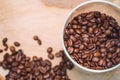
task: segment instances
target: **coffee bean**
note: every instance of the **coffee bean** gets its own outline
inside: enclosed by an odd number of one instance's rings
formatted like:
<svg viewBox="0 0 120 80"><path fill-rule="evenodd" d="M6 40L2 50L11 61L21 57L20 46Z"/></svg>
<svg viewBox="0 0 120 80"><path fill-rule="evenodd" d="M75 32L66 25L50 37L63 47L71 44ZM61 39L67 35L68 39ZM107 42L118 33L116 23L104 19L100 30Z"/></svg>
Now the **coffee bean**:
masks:
<svg viewBox="0 0 120 80"><path fill-rule="evenodd" d="M67 49L70 54L73 53L73 47L68 47Z"/></svg>
<svg viewBox="0 0 120 80"><path fill-rule="evenodd" d="M19 69L23 69L25 67L23 65L19 65L18 67Z"/></svg>
<svg viewBox="0 0 120 80"><path fill-rule="evenodd" d="M5 43L8 41L8 38L4 37L6 38L3 38L2 42Z"/></svg>
<svg viewBox="0 0 120 80"><path fill-rule="evenodd" d="M101 66L106 66L106 61L104 59L99 59L101 60L97 63Z"/></svg>
<svg viewBox="0 0 120 80"><path fill-rule="evenodd" d="M60 57L64 54L62 52L58 52L56 53L55 54L56 57Z"/></svg>
<svg viewBox="0 0 120 80"><path fill-rule="evenodd" d="M18 66L18 62L13 62L12 65L14 67Z"/></svg>
<svg viewBox="0 0 120 80"><path fill-rule="evenodd" d="M107 65L108 68L112 66L113 65L112 62L108 62Z"/></svg>
<svg viewBox="0 0 120 80"><path fill-rule="evenodd" d="M39 45L43 44L42 43L42 42L36 34L34 37L33 35L33 39L36 40Z"/></svg>
<svg viewBox="0 0 120 80"><path fill-rule="evenodd" d="M106 50L105 48L101 48L101 50L99 50L103 53L107 51Z"/></svg>
<svg viewBox="0 0 120 80"><path fill-rule="evenodd" d="M16 52L16 50L14 46L10 46L10 50L12 53Z"/></svg>
<svg viewBox="0 0 120 80"><path fill-rule="evenodd" d="M39 38L37 41L40 46L42 43L42 42Z"/></svg>
<svg viewBox="0 0 120 80"><path fill-rule="evenodd" d="M53 58L54 60L54 56L51 52L51 54L48 54L48 58L52 60Z"/></svg>
<svg viewBox="0 0 120 80"><path fill-rule="evenodd" d="M0 49L0 53L4 52L2 51L4 50Z"/></svg>
<svg viewBox="0 0 120 80"><path fill-rule="evenodd" d="M98 62L99 60L99 58L97 57L93 57L92 61L94 62Z"/></svg>
<svg viewBox="0 0 120 80"><path fill-rule="evenodd" d="M33 61L37 61L39 59L35 56L33 56L32 59Z"/></svg>
<svg viewBox="0 0 120 80"><path fill-rule="evenodd" d="M66 64L68 69L71 70L72 70L74 66L72 62L68 61L67 64Z"/></svg>
<svg viewBox="0 0 120 80"><path fill-rule="evenodd" d="M20 45L20 43L18 42L14 42L14 45L17 47L21 46Z"/></svg>
<svg viewBox="0 0 120 80"><path fill-rule="evenodd" d="M47 53L52 53L53 50L52 47L48 47L47 49Z"/></svg>
<svg viewBox="0 0 120 80"><path fill-rule="evenodd" d="M47 70L46 67L40 67L40 72L44 74L48 71Z"/></svg>
<svg viewBox="0 0 120 80"><path fill-rule="evenodd" d="M36 34L33 38L34 40L38 40L39 38Z"/></svg>
<svg viewBox="0 0 120 80"><path fill-rule="evenodd" d="M100 52L95 52L94 55L96 57L100 57L101 53L100 55Z"/></svg>
<svg viewBox="0 0 120 80"><path fill-rule="evenodd" d="M82 57L83 58L87 58L89 56L87 54L83 54Z"/></svg>
<svg viewBox="0 0 120 80"><path fill-rule="evenodd" d="M108 53L108 58L112 58L112 53Z"/></svg>
<svg viewBox="0 0 120 80"><path fill-rule="evenodd" d="M12 57L10 55L7 59L8 64L9 63L12 63L13 61Z"/></svg>
<svg viewBox="0 0 120 80"><path fill-rule="evenodd" d="M69 29L69 34L73 34L74 32L74 30L73 29Z"/></svg>
<svg viewBox="0 0 120 80"><path fill-rule="evenodd" d="M48 60L46 58L45 62L47 65L52 66L52 63Z"/></svg>
<svg viewBox="0 0 120 80"><path fill-rule="evenodd" d="M6 52L8 49L8 45L7 44L8 38L4 37L6 38L3 38L2 43L5 48L4 49Z"/></svg>

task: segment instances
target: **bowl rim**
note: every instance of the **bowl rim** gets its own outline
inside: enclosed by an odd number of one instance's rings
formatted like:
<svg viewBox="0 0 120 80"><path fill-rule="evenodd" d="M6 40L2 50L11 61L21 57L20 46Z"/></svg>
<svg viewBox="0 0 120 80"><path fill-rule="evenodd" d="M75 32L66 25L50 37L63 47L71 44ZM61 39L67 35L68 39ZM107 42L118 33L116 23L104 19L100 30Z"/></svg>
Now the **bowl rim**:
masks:
<svg viewBox="0 0 120 80"><path fill-rule="evenodd" d="M71 15L72 15L72 13L78 9L80 7L86 5L90 3L96 3L100 2L101 3L108 4L116 8L120 9L120 6L117 5L111 2L103 0L90 0L92 1L87 1L80 4L76 7L70 11L70 12L67 16L63 24L62 29L62 46L65 52L65 54L70 60L74 65L83 70L88 72L97 73L102 73L106 72L111 71L119 67L120 67L120 63L110 68L102 70L96 70L87 68L79 64L73 59L71 57L67 51L65 46L64 43L64 37L63 39L64 35L64 30L66 23Z"/></svg>

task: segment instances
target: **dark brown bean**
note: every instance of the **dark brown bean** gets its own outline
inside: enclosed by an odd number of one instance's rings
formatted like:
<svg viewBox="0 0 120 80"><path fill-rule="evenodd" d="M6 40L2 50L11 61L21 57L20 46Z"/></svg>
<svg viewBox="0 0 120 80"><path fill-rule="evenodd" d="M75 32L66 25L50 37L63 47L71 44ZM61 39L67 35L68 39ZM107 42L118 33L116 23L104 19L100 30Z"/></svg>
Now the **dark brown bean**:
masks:
<svg viewBox="0 0 120 80"><path fill-rule="evenodd" d="M51 54L48 54L48 58L52 60L53 58L54 60L54 56L51 52Z"/></svg>
<svg viewBox="0 0 120 80"><path fill-rule="evenodd" d="M48 47L47 49L47 53L52 53L53 50L52 47Z"/></svg>
<svg viewBox="0 0 120 80"><path fill-rule="evenodd" d="M10 51L14 53L15 51L16 53L16 50L14 46L10 46Z"/></svg>
<svg viewBox="0 0 120 80"><path fill-rule="evenodd" d="M69 54L73 53L73 47L68 47L67 49Z"/></svg>
<svg viewBox="0 0 120 80"><path fill-rule="evenodd" d="M33 39L36 40L39 45L43 44L42 43L42 42L36 34L34 37L33 35Z"/></svg>
<svg viewBox="0 0 120 80"><path fill-rule="evenodd" d="M97 57L93 57L92 61L94 62L98 62L99 60L99 58Z"/></svg>
<svg viewBox="0 0 120 80"><path fill-rule="evenodd" d="M100 52L95 52L94 55L96 57L100 57L101 56Z"/></svg>
<svg viewBox="0 0 120 80"><path fill-rule="evenodd" d="M33 37L34 40L38 40L40 38L36 35L34 36Z"/></svg>
<svg viewBox="0 0 120 80"><path fill-rule="evenodd" d="M0 53L4 52L2 51L4 50L0 49Z"/></svg>
<svg viewBox="0 0 120 80"><path fill-rule="evenodd" d="M14 42L14 45L17 47L21 46L20 45L20 43L18 42Z"/></svg>

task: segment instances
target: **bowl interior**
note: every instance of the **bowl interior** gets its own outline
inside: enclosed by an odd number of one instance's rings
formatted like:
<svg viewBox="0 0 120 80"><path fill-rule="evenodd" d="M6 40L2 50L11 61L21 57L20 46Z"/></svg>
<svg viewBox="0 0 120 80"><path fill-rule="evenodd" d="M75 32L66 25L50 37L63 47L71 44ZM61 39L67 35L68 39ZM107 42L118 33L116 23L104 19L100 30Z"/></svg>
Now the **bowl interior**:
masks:
<svg viewBox="0 0 120 80"><path fill-rule="evenodd" d="M69 21L70 23L72 19L76 16L81 13L92 11L100 11L101 13L105 13L110 16L113 16L117 21L120 26L120 9L114 6L114 4L112 5L113 4L105 1L106 2L99 1L101 2L97 1L99 2L95 1L97 2L92 2L84 3L79 5L74 9L73 9L66 19L66 20L63 26L64 27L63 30L62 40L63 38L64 32L64 28L68 25ZM64 45L64 39L63 41L62 44L63 42L63 47L67 56L78 68L82 68L84 70L91 72L99 73L104 72L110 71L118 67L119 65L120 67L120 64L117 65L111 68L106 69L102 70L95 70L86 68L80 65L75 61L71 58Z"/></svg>

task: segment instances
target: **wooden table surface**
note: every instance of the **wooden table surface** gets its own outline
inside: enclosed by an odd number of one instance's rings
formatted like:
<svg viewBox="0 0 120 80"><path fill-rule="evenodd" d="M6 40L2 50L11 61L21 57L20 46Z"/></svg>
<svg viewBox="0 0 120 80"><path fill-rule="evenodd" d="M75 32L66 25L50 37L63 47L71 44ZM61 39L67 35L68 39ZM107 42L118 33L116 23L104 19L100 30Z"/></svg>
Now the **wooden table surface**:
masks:
<svg viewBox="0 0 120 80"><path fill-rule="evenodd" d="M13 45L13 41L17 41L21 43L21 47L20 48L24 50L24 53L29 56L32 57L33 55L40 56L47 58L46 48L50 46L53 47L54 51L54 53L62 49L61 40L61 33L62 25L66 16L73 7L86 0L0 0L0 42L4 37L8 37L8 43L9 45ZM120 80L120 68L117 69L111 72L102 74L88 74L81 72L78 71L74 69L73 70L68 72L71 79L72 80ZM42 41L42 46L38 46L38 44L31 38L35 35L38 35ZM7 73L7 71L6 71L1 68L0 69L0 74L4 77ZM120 1L118 0L111 0L119 5L120 3ZM53 60L53 63L57 64L59 60L60 59L56 60L57 59ZM0 54L0 60L2 60L4 54ZM4 48L2 46L2 43L0 43L0 48ZM0 77L0 80L5 80L1 78L1 75Z"/></svg>

